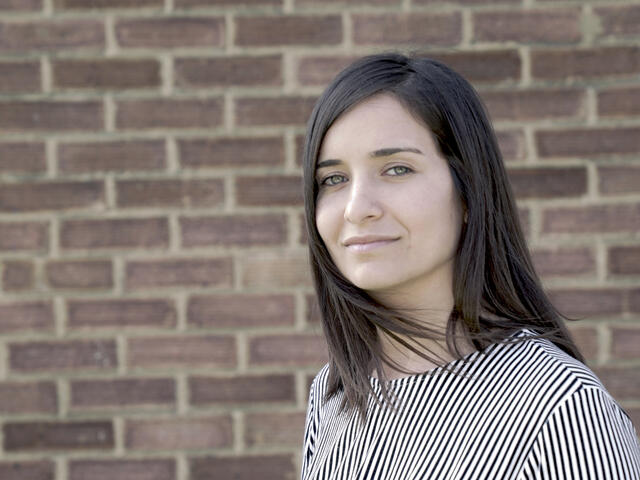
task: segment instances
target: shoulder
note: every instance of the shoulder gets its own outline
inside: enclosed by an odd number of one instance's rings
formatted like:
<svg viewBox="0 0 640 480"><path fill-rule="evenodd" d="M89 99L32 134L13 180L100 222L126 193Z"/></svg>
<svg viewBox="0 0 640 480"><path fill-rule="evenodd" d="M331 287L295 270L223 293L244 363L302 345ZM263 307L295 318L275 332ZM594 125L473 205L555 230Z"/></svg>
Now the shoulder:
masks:
<svg viewBox="0 0 640 480"><path fill-rule="evenodd" d="M326 391L326 386L329 372L330 364L326 363L318 372L314 377L311 384L310 391L311 395L317 398L320 395Z"/></svg>

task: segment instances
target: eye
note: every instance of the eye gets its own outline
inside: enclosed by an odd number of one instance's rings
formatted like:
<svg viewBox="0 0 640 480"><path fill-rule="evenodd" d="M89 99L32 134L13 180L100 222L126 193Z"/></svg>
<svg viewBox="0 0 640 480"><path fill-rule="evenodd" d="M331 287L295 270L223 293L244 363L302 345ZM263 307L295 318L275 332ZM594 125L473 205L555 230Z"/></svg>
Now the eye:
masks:
<svg viewBox="0 0 640 480"><path fill-rule="evenodd" d="M385 171L388 172L395 172L390 175L393 176L401 176L406 175L410 173L414 173L412 169L406 166L402 165L398 165L390 168Z"/></svg>
<svg viewBox="0 0 640 480"><path fill-rule="evenodd" d="M334 174L327 176L320 180L319 184L322 186L334 186L344 182L346 179L343 175L337 174Z"/></svg>

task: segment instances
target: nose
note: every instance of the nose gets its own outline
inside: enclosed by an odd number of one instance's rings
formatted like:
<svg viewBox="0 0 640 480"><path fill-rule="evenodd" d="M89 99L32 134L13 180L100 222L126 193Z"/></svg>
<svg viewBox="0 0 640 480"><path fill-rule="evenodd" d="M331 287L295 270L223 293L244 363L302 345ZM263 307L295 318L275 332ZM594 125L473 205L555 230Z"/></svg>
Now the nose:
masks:
<svg viewBox="0 0 640 480"><path fill-rule="evenodd" d="M344 212L344 219L349 222L355 224L361 223L367 220L379 218L382 214L382 210L377 193L367 182L361 182L357 183L353 180L351 187L347 203Z"/></svg>

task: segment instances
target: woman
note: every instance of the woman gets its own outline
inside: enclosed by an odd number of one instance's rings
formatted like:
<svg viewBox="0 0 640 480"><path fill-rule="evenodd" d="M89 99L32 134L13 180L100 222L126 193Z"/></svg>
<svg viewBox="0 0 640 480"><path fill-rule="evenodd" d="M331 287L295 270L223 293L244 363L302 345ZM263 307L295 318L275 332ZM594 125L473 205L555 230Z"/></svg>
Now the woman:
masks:
<svg viewBox="0 0 640 480"><path fill-rule="evenodd" d="M302 460L302 479L405 479L640 478L640 452L630 419L591 372L543 290L532 265L494 133L476 93L465 80L440 62L390 53L363 58L342 71L319 98L309 121L304 156L304 195L311 264L330 360L315 377L310 390Z"/></svg>

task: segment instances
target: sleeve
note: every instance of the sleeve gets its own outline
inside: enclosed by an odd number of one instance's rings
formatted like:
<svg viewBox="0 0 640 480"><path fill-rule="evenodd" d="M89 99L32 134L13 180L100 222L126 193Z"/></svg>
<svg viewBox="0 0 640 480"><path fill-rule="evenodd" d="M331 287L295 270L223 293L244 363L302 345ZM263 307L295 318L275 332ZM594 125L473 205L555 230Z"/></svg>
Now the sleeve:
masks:
<svg viewBox="0 0 640 480"><path fill-rule="evenodd" d="M577 391L555 409L538 434L517 480L613 479L640 480L640 448L635 430L629 418L605 390L594 388L584 388Z"/></svg>
<svg viewBox="0 0 640 480"><path fill-rule="evenodd" d="M308 402L303 440L302 463L301 479L304 480L307 474L311 459L315 449L315 442L317 430L317 424L315 406L315 400L316 396L315 389L317 378L317 376L312 383L310 388Z"/></svg>

